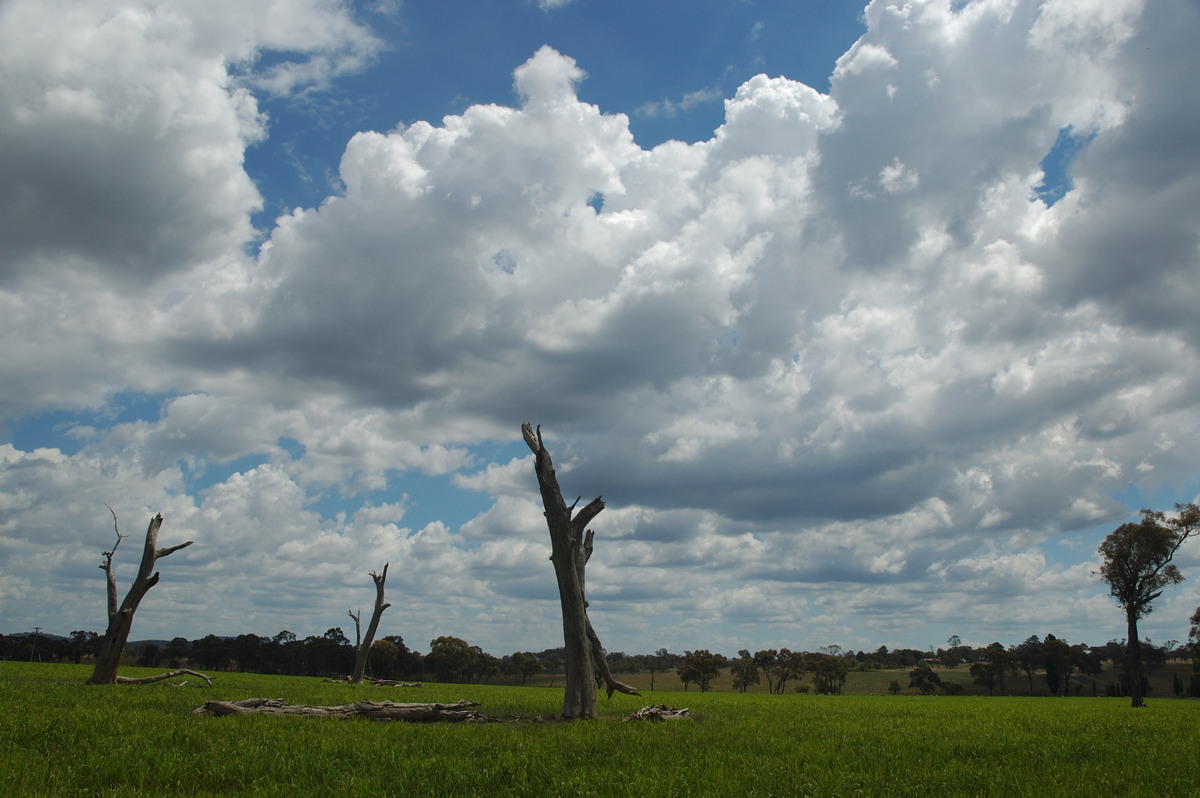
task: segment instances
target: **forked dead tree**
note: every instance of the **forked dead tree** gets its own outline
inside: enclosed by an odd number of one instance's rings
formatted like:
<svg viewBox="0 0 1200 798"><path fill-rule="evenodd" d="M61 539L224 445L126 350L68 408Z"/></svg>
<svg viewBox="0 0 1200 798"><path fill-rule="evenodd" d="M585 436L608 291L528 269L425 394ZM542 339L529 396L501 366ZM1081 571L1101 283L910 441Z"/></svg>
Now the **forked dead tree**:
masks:
<svg viewBox="0 0 1200 798"><path fill-rule="evenodd" d="M382 574L370 573L376 587L376 599L372 616L369 622L365 638L360 636L360 620L361 612L357 613L348 610L348 614L355 621L356 641L356 655L354 671L349 682L356 684L361 683L369 655L380 620L382 613L391 605L384 602L384 588L389 563L385 563Z"/></svg>
<svg viewBox="0 0 1200 798"><path fill-rule="evenodd" d="M99 567L105 572L107 587L108 625L101 642L93 673L86 683L91 684L138 683L163 679L186 673L209 679L192 671L183 670L145 679L128 679L117 675L121 657L131 629L134 614L146 593L159 582L160 574L154 570L156 561L192 544L192 541L161 549L157 547L157 537L164 519L160 513L151 520L148 527L139 571L129 591L118 606L116 579L112 567L113 556L124 536L118 531L116 514L110 507L117 536L116 542L111 550L102 552L103 561Z"/></svg>
<svg viewBox="0 0 1200 798"><path fill-rule="evenodd" d="M635 689L615 679L611 674L601 642L588 619L585 595L585 568L593 550L593 532L586 527L605 507L601 497L597 497L576 513L577 501L568 507L563 499L550 456L544 446L539 426L536 430L527 422L522 427L523 438L535 456L535 468L552 545L552 560L559 590L563 624L565 653L565 690L562 714L563 719L596 717L596 675L604 681L609 698L616 691L632 695L640 695Z"/></svg>

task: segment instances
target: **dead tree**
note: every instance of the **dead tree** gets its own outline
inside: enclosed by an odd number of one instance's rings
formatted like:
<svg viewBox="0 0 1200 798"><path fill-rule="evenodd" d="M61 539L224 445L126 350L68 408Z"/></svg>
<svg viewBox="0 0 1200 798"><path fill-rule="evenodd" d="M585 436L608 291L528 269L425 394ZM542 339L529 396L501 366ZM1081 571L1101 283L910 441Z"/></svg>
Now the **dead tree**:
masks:
<svg viewBox="0 0 1200 798"><path fill-rule="evenodd" d="M117 540L111 551L102 551L103 561L99 567L105 572L107 585L108 626L100 644L93 673L87 681L88 684L113 684L119 681L133 682L142 681L121 679L117 675L121 657L132 626L133 617L142 599L149 590L159 582L160 574L153 570L156 561L192 544L193 541L161 549L157 548L157 538L163 519L160 512L149 522L139 571L129 591L118 606L116 581L112 566L112 557L124 536L119 532L116 513L109 507L113 517Z"/></svg>
<svg viewBox="0 0 1200 798"><path fill-rule="evenodd" d="M472 710L480 704L463 699L454 703L407 703L362 701L351 704L331 706L301 705L289 705L281 699L251 698L235 701L209 701L193 711L192 715L215 715L219 716L257 714L347 718L362 717L378 721L433 722L495 722L500 720Z"/></svg>
<svg viewBox="0 0 1200 798"><path fill-rule="evenodd" d="M639 696L635 689L616 680L611 674L602 645L588 618L584 587L585 567L593 551L593 532L585 528L605 507L600 496L575 513L579 499L568 507L562 497L550 456L544 446L539 426L536 430L526 422L522 427L523 438L535 456L535 468L552 545L552 560L559 590L563 625L565 653L565 690L562 714L563 719L596 717L596 676L604 681L609 698L616 691Z"/></svg>
<svg viewBox="0 0 1200 798"><path fill-rule="evenodd" d="M389 564L386 562L382 574L370 573L376 587L376 600L372 616L368 626L365 638L360 637L360 618L361 612L357 613L348 610L348 614L355 621L356 641L356 657L354 671L349 682L356 684L361 683L369 655L380 620L382 613L391 605L384 602L384 585Z"/></svg>

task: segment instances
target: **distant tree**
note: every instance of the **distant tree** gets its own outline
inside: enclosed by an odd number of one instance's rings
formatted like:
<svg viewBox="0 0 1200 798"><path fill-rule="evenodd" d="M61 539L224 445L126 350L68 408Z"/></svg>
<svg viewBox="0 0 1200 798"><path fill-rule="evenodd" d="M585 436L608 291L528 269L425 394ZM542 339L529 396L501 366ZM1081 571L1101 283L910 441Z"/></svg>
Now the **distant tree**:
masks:
<svg viewBox="0 0 1200 798"><path fill-rule="evenodd" d="M162 659L162 649L153 643L145 642L140 644L136 648L136 665L140 667L158 667Z"/></svg>
<svg viewBox="0 0 1200 798"><path fill-rule="evenodd" d="M95 632L83 630L78 630L70 632L69 643L69 654L75 664L79 664L84 656L93 656L97 653L99 646L99 635Z"/></svg>
<svg viewBox="0 0 1200 798"><path fill-rule="evenodd" d="M529 676L533 676L542 671L543 667L541 661L536 654L529 652L517 652L508 657L507 668L508 672L519 678L521 686L525 685Z"/></svg>
<svg viewBox="0 0 1200 798"><path fill-rule="evenodd" d="M655 651L653 656L647 658L650 664L651 682L651 690L655 690L655 671L666 673L675 667L682 659L682 655L672 653L665 647L661 647Z"/></svg>
<svg viewBox="0 0 1200 798"><path fill-rule="evenodd" d="M390 677L394 677L402 675L415 677L422 672L423 664L423 658L419 653L412 650L406 645L403 638L399 635L386 635L382 639L396 646L398 654Z"/></svg>
<svg viewBox="0 0 1200 798"><path fill-rule="evenodd" d="M731 674L734 686L739 692L745 692L749 686L760 683L760 673L754 659L747 650L741 650L737 659L733 660L731 664Z"/></svg>
<svg viewBox="0 0 1200 798"><path fill-rule="evenodd" d="M328 677L335 674L348 675L353 667L354 661L354 652L350 642L340 627L328 628L323 635L306 637L303 642L303 651L305 659L304 671L309 675Z"/></svg>
<svg viewBox="0 0 1200 798"><path fill-rule="evenodd" d="M693 651L685 651L683 662L677 671L686 688L689 682L695 682L703 692L708 690L711 680L717 676L725 660L723 656L712 653L705 649Z"/></svg>
<svg viewBox="0 0 1200 798"><path fill-rule="evenodd" d="M230 656L226 640L213 634L209 634L194 641L190 644L190 655L198 667L207 670L224 670L228 663Z"/></svg>
<svg viewBox="0 0 1200 798"><path fill-rule="evenodd" d="M1034 695L1033 675L1042 665L1042 644L1037 635L1032 635L1015 648L1014 652L1016 663L1019 669L1025 673L1028 679L1030 696Z"/></svg>
<svg viewBox="0 0 1200 798"><path fill-rule="evenodd" d="M263 638L253 634L241 634L229 642L229 648L232 658L237 664L238 669L243 672L269 672L271 669L264 657L264 646L266 642Z"/></svg>
<svg viewBox="0 0 1200 798"><path fill-rule="evenodd" d="M975 683L987 688L990 696L998 688L1002 696L1006 694L1006 679L1009 674L1017 672L1016 660L1013 654L997 641L976 653L975 660L970 667L970 673Z"/></svg>
<svg viewBox="0 0 1200 798"><path fill-rule="evenodd" d="M685 692L688 691L690 683L694 683L698 680L699 674L694 665L685 660L676 668L676 673L682 684Z"/></svg>
<svg viewBox="0 0 1200 798"><path fill-rule="evenodd" d="M386 639L381 639L373 642L369 651L369 668L376 678L391 678L396 675L395 671L399 656L399 648L392 642Z"/></svg>
<svg viewBox="0 0 1200 798"><path fill-rule="evenodd" d="M489 653L485 652L478 646L473 646L475 653L475 658L468 672L468 677L473 681L477 681L486 684L500 672L503 663L501 659Z"/></svg>
<svg viewBox="0 0 1200 798"><path fill-rule="evenodd" d="M899 680L892 680L889 684L888 688L888 692L893 695L898 695L902 690Z"/></svg>
<svg viewBox="0 0 1200 798"><path fill-rule="evenodd" d="M614 674L621 673L631 673L636 672L639 668L640 658L630 656L623 652L608 652L606 657L610 671Z"/></svg>
<svg viewBox="0 0 1200 798"><path fill-rule="evenodd" d="M1088 677L1091 682L1093 696L1097 694L1096 687L1096 680L1103 672L1101 657L1086 644L1075 644L1071 646L1073 663L1081 675Z"/></svg>
<svg viewBox="0 0 1200 798"><path fill-rule="evenodd" d="M756 666L766 680L768 685L768 693L775 693L774 681L775 665L777 656L779 652L775 649L766 649L755 652L753 656L753 660Z"/></svg>
<svg viewBox="0 0 1200 798"><path fill-rule="evenodd" d="M942 684L942 680L932 669L928 664L921 663L909 673L910 677L909 688L916 688L924 695L930 694L937 690Z"/></svg>
<svg viewBox="0 0 1200 798"><path fill-rule="evenodd" d="M1065 695L1067 680L1074 669L1073 654L1071 647L1066 641L1058 638L1051 634L1047 634L1043 641L1041 649L1042 655L1042 662L1047 686L1052 696Z"/></svg>
<svg viewBox="0 0 1200 798"><path fill-rule="evenodd" d="M543 672L550 674L550 687L555 686L556 677L565 672L565 661L564 657L565 651L563 647L547 649L537 653L538 658L542 665Z"/></svg>
<svg viewBox="0 0 1200 798"><path fill-rule="evenodd" d="M190 645L189 641L183 637L175 637L170 640L164 648L163 654L166 659L169 666L177 668L183 666L188 660Z"/></svg>
<svg viewBox="0 0 1200 798"><path fill-rule="evenodd" d="M790 679L798 678L803 671L803 655L793 652L786 648L777 650L773 649L761 650L755 653L753 658L760 671L767 678L769 691L781 695L784 691L787 683Z"/></svg>
<svg viewBox="0 0 1200 798"><path fill-rule="evenodd" d="M270 658L278 672L294 675L300 672L301 664L304 658L304 644L291 630L282 630L269 640L267 645Z"/></svg>
<svg viewBox="0 0 1200 798"><path fill-rule="evenodd" d="M1143 706L1142 671L1142 655L1137 626L1138 620L1152 611L1152 603L1166 587L1183 581L1183 576L1172 561L1180 546L1200 529L1200 508L1195 504L1176 504L1176 516L1168 518L1164 512L1142 509L1142 522L1123 524L1107 536L1098 549L1103 561L1099 573L1102 580L1109 585L1110 593L1118 605L1125 611L1127 627L1127 672L1129 676L1131 707Z"/></svg>
<svg viewBox="0 0 1200 798"><path fill-rule="evenodd" d="M815 691L820 694L840 694L848 675L848 666L844 658L824 653L812 653L805 658L805 668L813 673Z"/></svg>
<svg viewBox="0 0 1200 798"><path fill-rule="evenodd" d="M431 641L429 654L425 658L425 666L443 682L463 682L476 663L477 649L471 646L463 639L450 636L441 636Z"/></svg>

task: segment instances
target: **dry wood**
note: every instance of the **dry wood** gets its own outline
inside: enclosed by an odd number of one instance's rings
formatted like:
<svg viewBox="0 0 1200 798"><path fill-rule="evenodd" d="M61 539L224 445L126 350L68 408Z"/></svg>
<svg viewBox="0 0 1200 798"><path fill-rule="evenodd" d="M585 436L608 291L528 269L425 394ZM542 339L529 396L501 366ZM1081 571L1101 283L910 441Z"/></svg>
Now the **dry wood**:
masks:
<svg viewBox="0 0 1200 798"><path fill-rule="evenodd" d="M395 680L379 679L371 677L364 677L363 681L370 685L390 687L405 687L414 688L423 686L422 682L403 682ZM354 684L350 675L327 678L324 681L332 683L349 684Z"/></svg>
<svg viewBox="0 0 1200 798"><path fill-rule="evenodd" d="M423 686L422 682L406 682L382 679L368 678L367 680L370 684L378 686L414 688L418 688Z"/></svg>
<svg viewBox="0 0 1200 798"><path fill-rule="evenodd" d="M587 602L585 598L585 568L593 550L593 532L586 527L605 507L602 497L595 498L576 513L579 498L568 507L562 496L550 456L544 445L540 430L525 422L522 426L522 437L535 456L535 468L552 546L552 559L559 591L564 637L565 682L562 718L597 717L595 673L605 681L609 698L615 690L632 695L639 695L635 689L615 679L609 670L601 643L587 616Z"/></svg>
<svg viewBox="0 0 1200 798"><path fill-rule="evenodd" d="M495 722L500 720L470 709L480 704L463 699L452 704L436 703L406 703L361 701L350 704L333 706L289 705L281 699L251 698L232 702L209 701L192 712L196 715L208 714L223 715L266 714L335 717L343 718L362 717L377 720L416 722Z"/></svg>
<svg viewBox="0 0 1200 798"><path fill-rule="evenodd" d="M652 721L676 720L690 717L689 708L677 709L661 704L646 706L625 717L625 721L647 720Z"/></svg>
<svg viewBox="0 0 1200 798"><path fill-rule="evenodd" d="M87 683L92 684L114 684L118 682L117 671L132 626L133 616L146 593L159 582L160 574L153 570L157 560L186 547L192 545L192 541L161 549L157 548L157 537L163 521L161 512L152 518L147 529L142 558L137 576L121 604L117 605L117 587L112 565L112 557L124 536L119 532L116 513L109 507L118 539L111 550L102 552L103 561L99 567L105 572L108 614L108 626L101 642L94 670ZM125 683L144 683L143 680L126 680Z"/></svg>
<svg viewBox="0 0 1200 798"><path fill-rule="evenodd" d="M376 587L376 600L372 616L369 622L365 638L359 639L359 632L360 614L348 610L349 615L355 621L356 639L356 657L354 671L350 679L355 684L362 682L365 668L383 611L392 605L384 601L384 589L389 563L385 563L382 574L370 573Z"/></svg>
<svg viewBox="0 0 1200 798"><path fill-rule="evenodd" d="M119 675L115 677L115 683L122 684L146 684L153 683L185 675L190 675L203 679L206 683L211 685L213 678L201 673L187 669L179 669L154 676L137 678L125 677Z"/></svg>

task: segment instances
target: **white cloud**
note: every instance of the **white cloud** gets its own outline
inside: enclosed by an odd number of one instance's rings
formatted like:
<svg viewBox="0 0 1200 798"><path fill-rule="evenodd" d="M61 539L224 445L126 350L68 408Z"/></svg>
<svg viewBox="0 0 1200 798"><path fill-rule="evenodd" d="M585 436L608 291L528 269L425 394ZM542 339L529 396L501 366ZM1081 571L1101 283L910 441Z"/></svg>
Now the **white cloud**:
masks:
<svg viewBox="0 0 1200 798"><path fill-rule="evenodd" d="M591 581L598 608L630 604L637 612L604 615L621 648L653 650L663 627L729 641L755 617L800 648L906 629L916 614L1026 635L1032 622L1086 637L1098 589L1082 565L1048 559L1047 542L1121 520L1120 491L1193 484L1197 438L1197 146L1191 132L1200 108L1186 82L1200 20L1190 4L1002 1L871 3L865 36L837 63L828 95L786 78L751 77L725 103L726 119L709 140L639 149L624 118L577 99L583 68L545 46L513 73L518 106L477 105L442 120L356 134L344 147L339 194L281 217L257 256L243 253L259 198L241 166L245 148L268 131L256 94L322 85L371 58L373 41L340 4L309 1L289 14L128 3L44 17L41 5L13 1L1 7L0 163L12 182L0 290L0 401L12 418L48 406L99 407L118 390L162 395L159 417L81 425L73 451L3 449L0 594L8 618L17 588L52 573L78 595L95 581L92 548L105 543L105 500L131 520L162 508L171 531L198 541L165 570L157 629L196 616L186 589L207 583L203 611L224 632L342 624L337 612L371 590L365 574L390 560L415 642L454 631L490 647L537 630L555 611L529 458L480 454L530 420L544 424L567 491L605 494ZM414 471L491 497L491 507L459 527L410 521L414 496L373 497ZM1071 169L1075 187L1052 207L1032 200L1042 159L1066 125L1096 134ZM308 54L290 67L231 76L269 48ZM290 586L250 617L237 614L269 584ZM337 495L351 509L328 518L314 500ZM191 488L216 462L239 470Z"/></svg>

